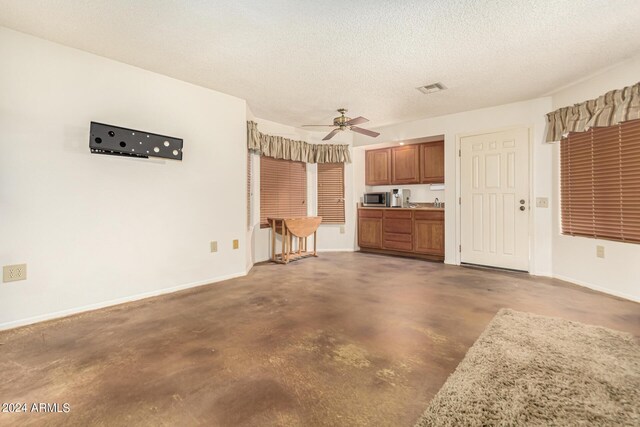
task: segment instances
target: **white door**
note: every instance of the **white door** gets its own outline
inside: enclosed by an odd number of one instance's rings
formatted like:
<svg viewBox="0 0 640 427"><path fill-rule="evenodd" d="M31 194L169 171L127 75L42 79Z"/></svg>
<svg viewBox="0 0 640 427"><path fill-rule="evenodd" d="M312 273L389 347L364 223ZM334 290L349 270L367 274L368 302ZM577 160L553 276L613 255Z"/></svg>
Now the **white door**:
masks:
<svg viewBox="0 0 640 427"><path fill-rule="evenodd" d="M462 137L461 142L461 249L461 262L466 263L529 271L529 131L525 128L500 132Z"/></svg>

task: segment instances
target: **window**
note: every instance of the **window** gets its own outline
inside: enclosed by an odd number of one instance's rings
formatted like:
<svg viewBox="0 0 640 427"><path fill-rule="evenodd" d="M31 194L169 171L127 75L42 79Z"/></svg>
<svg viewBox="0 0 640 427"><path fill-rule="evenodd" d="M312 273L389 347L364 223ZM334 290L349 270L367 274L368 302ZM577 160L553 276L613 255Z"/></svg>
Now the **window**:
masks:
<svg viewBox="0 0 640 427"><path fill-rule="evenodd" d="M562 234L582 236L636 243L640 243L640 120L634 120L607 127L593 128L585 132L571 133L560 142L561 213Z"/></svg>
<svg viewBox="0 0 640 427"><path fill-rule="evenodd" d="M322 224L345 224L344 195L344 163L320 163L317 165L318 203L318 216L323 217Z"/></svg>
<svg viewBox="0 0 640 427"><path fill-rule="evenodd" d="M306 163L277 159L261 156L260 161L260 224L262 228L268 227L267 217L295 217L307 215L307 192Z"/></svg>

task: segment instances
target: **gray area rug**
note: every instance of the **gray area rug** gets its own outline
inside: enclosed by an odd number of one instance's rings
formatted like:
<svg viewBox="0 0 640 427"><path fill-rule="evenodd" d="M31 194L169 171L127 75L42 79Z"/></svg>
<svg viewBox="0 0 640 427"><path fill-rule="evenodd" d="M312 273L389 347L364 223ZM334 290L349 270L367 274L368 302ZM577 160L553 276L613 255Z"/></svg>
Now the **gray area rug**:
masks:
<svg viewBox="0 0 640 427"><path fill-rule="evenodd" d="M416 426L511 426L516 425L539 426L640 426L640 345L630 334L571 321L502 309L493 319L434 398Z"/></svg>

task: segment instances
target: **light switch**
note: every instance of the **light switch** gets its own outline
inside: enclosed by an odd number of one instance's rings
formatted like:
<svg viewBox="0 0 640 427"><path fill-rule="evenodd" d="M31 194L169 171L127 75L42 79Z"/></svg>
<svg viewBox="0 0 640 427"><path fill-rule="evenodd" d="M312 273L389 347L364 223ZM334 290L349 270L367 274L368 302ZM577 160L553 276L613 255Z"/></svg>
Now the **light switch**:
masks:
<svg viewBox="0 0 640 427"><path fill-rule="evenodd" d="M536 199L536 207L541 208L548 208L548 198L546 197L539 197L537 198Z"/></svg>
<svg viewBox="0 0 640 427"><path fill-rule="evenodd" d="M598 258L605 258L605 250L604 246L600 245L597 245L596 248L596 254Z"/></svg>
<svg viewBox="0 0 640 427"><path fill-rule="evenodd" d="M211 241L210 244L210 252L215 253L213 252L217 252L218 248L217 247L217 241Z"/></svg>
<svg viewBox="0 0 640 427"><path fill-rule="evenodd" d="M234 240L233 241L233 249L238 249L239 247L239 241L240 240L236 239Z"/></svg>

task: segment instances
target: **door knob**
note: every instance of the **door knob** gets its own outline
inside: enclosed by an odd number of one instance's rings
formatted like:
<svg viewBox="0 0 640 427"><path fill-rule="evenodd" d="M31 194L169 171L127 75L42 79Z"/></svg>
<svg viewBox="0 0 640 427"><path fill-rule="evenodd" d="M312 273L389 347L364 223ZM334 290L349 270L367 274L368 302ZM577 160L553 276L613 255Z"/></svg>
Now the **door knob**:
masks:
<svg viewBox="0 0 640 427"><path fill-rule="evenodd" d="M524 211L526 209L525 206L520 206L519 210L520 209L522 211Z"/></svg>
<svg viewBox="0 0 640 427"><path fill-rule="evenodd" d="M523 199L521 199L520 202L521 205L524 205L525 204L525 200Z"/></svg>

